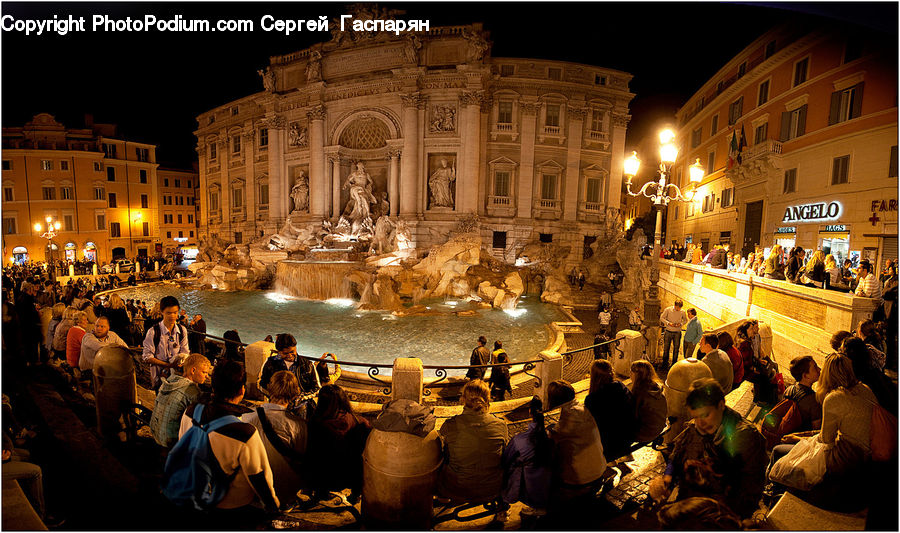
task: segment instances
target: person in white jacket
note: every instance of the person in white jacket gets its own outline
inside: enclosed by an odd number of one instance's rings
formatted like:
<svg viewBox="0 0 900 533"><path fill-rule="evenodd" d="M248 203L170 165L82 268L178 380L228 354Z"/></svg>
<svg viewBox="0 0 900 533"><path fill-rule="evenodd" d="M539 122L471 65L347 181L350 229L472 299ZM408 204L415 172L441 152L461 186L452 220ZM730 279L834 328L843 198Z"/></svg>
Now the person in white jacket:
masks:
<svg viewBox="0 0 900 533"><path fill-rule="evenodd" d="M92 370L95 357L98 351L105 346L114 345L118 345L127 348L127 344L113 331L110 330L109 321L106 317L102 316L97 319L92 332L85 334L82 340L79 361L79 369L83 372Z"/></svg>

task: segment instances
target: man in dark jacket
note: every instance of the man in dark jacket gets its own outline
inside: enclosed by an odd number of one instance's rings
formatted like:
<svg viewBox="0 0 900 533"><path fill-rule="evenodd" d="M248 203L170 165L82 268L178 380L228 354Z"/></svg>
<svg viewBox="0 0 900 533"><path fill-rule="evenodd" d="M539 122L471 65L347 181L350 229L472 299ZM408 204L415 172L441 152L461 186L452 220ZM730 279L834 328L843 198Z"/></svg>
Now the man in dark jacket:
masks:
<svg viewBox="0 0 900 533"><path fill-rule="evenodd" d="M484 336L480 336L477 341L478 345L472 352L470 359L470 365L487 365L491 363L491 353L486 347L487 340ZM466 378L469 379L483 379L486 372L486 368L471 368L467 371Z"/></svg>
<svg viewBox="0 0 900 533"><path fill-rule="evenodd" d="M19 318L24 356L25 362L33 365L39 363L39 347L42 341L41 322L35 303L35 297L37 293L37 285L26 281L22 283L21 290L15 305Z"/></svg>

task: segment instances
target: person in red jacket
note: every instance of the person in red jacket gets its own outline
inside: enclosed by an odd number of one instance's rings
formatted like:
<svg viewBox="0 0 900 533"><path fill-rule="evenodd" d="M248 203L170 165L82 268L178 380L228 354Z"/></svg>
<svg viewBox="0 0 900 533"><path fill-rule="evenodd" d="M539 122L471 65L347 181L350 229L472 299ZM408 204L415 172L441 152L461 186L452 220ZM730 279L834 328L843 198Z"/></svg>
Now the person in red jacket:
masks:
<svg viewBox="0 0 900 533"><path fill-rule="evenodd" d="M89 325L87 315L83 310L75 313L73 319L74 325L69 330L67 334L66 349L66 358L68 365L74 369L79 369L79 362L82 340Z"/></svg>
<svg viewBox="0 0 900 533"><path fill-rule="evenodd" d="M730 333L722 331L718 335L718 348L727 354L732 363L734 379L733 380L732 389L737 388L744 379L743 357L739 350L734 345L734 340Z"/></svg>

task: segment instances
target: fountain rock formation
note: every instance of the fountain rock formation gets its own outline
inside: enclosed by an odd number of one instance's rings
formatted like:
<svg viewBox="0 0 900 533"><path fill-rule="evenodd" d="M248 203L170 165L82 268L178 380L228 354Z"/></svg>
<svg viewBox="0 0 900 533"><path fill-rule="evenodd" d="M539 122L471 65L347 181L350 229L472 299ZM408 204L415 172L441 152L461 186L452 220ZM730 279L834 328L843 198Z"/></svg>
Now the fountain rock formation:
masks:
<svg viewBox="0 0 900 533"><path fill-rule="evenodd" d="M261 261L251 258L250 245L230 244L224 251L218 261L196 261L189 266L190 271L196 275L198 285L223 290L255 290L268 287L273 279L274 271L274 265L268 265ZM212 257L210 253L205 257Z"/></svg>

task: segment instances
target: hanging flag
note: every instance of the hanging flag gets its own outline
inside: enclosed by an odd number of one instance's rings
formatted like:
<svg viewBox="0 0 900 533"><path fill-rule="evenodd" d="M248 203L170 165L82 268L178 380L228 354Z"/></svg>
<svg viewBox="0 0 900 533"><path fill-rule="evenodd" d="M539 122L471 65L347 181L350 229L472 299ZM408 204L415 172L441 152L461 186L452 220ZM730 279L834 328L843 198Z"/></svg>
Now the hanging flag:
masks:
<svg viewBox="0 0 900 533"><path fill-rule="evenodd" d="M736 131L733 131L731 140L729 146L728 158L727 163L727 169L731 169L735 165L737 156L738 148L738 143L736 135Z"/></svg>
<svg viewBox="0 0 900 533"><path fill-rule="evenodd" d="M738 144L736 160L738 165L742 164L742 154L741 156L743 150L747 145L744 128L743 123L741 127L741 132L739 144Z"/></svg>

